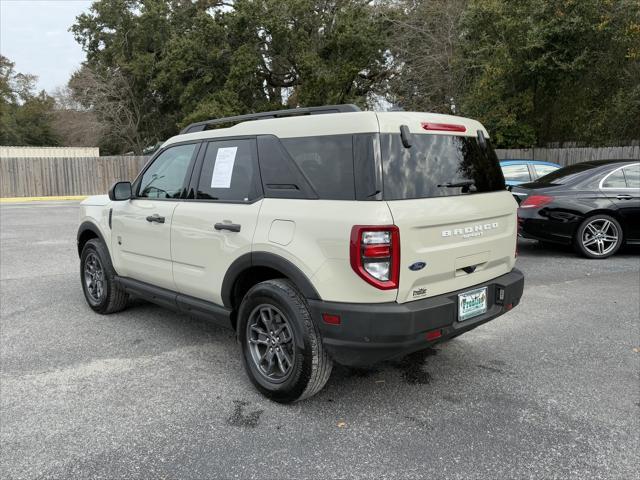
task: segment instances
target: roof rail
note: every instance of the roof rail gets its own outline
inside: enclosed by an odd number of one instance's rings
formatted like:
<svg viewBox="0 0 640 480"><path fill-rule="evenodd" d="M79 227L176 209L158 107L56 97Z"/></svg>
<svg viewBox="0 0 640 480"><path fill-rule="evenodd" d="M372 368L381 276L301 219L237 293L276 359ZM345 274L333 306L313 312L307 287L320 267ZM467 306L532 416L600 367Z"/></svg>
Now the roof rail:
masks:
<svg viewBox="0 0 640 480"><path fill-rule="evenodd" d="M357 112L362 111L359 107L353 104L342 104L338 105L332 105L279 110L214 119L193 123L183 129L180 134L192 133L206 130L208 126L224 124L236 124L242 122L256 120L297 116L338 113Z"/></svg>

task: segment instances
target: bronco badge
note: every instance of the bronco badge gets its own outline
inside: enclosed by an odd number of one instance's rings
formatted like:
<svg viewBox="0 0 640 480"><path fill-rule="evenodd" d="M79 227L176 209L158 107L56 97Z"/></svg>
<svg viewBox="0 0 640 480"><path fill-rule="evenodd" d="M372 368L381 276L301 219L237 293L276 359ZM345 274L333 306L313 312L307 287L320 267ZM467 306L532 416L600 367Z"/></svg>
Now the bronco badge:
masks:
<svg viewBox="0 0 640 480"><path fill-rule="evenodd" d="M492 222L494 223L476 224L472 226L468 226L463 228L458 228L450 230L443 230L441 233L442 237L462 236L460 237L465 238L475 237L483 235L484 231L490 230L498 228L498 222Z"/></svg>

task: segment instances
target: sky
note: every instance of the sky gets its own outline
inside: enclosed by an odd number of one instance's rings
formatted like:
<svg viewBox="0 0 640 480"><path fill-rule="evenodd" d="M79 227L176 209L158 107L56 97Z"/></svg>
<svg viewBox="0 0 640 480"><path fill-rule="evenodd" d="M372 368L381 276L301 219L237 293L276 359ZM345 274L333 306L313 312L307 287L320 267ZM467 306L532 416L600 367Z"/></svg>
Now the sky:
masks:
<svg viewBox="0 0 640 480"><path fill-rule="evenodd" d="M93 0L0 0L0 53L14 62L16 72L38 75L38 89L44 89L51 93L55 88L66 84L70 76L80 65L84 58L84 53L68 30L74 22L76 16L89 8Z"/></svg>

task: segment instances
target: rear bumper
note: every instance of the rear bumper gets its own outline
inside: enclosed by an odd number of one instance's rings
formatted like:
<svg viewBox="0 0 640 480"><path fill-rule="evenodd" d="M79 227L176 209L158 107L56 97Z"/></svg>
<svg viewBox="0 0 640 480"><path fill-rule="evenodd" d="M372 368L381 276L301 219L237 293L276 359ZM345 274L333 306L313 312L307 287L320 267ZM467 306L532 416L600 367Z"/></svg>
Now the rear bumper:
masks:
<svg viewBox="0 0 640 480"><path fill-rule="evenodd" d="M323 343L336 362L347 366L365 366L411 353L470 330L501 315L517 305L522 295L524 286L524 276L519 270L515 269L508 273L491 281L450 293L403 304L394 303L366 304L337 303L314 300L309 301L313 316L322 333ZM486 313L462 322L458 322L458 294L484 286L488 287L488 304ZM323 313L341 316L341 325L330 325L323 322L322 317ZM442 330L442 336L434 341L427 341L425 335L428 331ZM504 289L504 301L497 300L498 289Z"/></svg>
<svg viewBox="0 0 640 480"><path fill-rule="evenodd" d="M551 212L546 209L539 211L535 209L518 209L518 219L519 235L526 238L562 244L571 244L576 228L582 220L582 217L576 214L570 214L566 212Z"/></svg>

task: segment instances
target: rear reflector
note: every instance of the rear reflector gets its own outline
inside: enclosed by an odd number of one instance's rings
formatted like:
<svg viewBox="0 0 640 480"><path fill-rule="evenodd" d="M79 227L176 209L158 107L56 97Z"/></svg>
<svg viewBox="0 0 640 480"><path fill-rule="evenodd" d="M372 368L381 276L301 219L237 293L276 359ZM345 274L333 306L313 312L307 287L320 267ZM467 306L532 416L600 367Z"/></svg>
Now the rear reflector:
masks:
<svg viewBox="0 0 640 480"><path fill-rule="evenodd" d="M422 122L421 125L424 130L431 131L443 131L462 132L466 132L466 128L464 125L452 124L438 123L426 122Z"/></svg>
<svg viewBox="0 0 640 480"><path fill-rule="evenodd" d="M364 257L370 258L391 257L391 250L389 245L365 245L363 252Z"/></svg>
<svg viewBox="0 0 640 480"><path fill-rule="evenodd" d="M555 199L551 196L543 195L531 195L524 200L519 206L519 208L539 208L552 202Z"/></svg>
<svg viewBox="0 0 640 480"><path fill-rule="evenodd" d="M335 315L331 314L323 313L322 316L324 323L332 325L340 325L341 323L341 319L339 315Z"/></svg>
<svg viewBox="0 0 640 480"><path fill-rule="evenodd" d="M442 335L442 330L440 329L432 331L426 333L426 340L428 341L432 341L437 339L441 337Z"/></svg>

